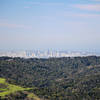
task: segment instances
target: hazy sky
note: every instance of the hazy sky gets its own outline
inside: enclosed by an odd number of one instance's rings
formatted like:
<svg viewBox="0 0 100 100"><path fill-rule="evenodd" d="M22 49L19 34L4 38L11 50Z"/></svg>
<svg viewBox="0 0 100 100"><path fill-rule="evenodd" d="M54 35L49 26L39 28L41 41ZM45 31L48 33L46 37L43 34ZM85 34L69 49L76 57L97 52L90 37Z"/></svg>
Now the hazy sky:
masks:
<svg viewBox="0 0 100 100"><path fill-rule="evenodd" d="M0 0L0 49L8 50L19 49L27 50L38 49L44 50L47 49L68 50L93 50L100 51L100 0Z"/></svg>

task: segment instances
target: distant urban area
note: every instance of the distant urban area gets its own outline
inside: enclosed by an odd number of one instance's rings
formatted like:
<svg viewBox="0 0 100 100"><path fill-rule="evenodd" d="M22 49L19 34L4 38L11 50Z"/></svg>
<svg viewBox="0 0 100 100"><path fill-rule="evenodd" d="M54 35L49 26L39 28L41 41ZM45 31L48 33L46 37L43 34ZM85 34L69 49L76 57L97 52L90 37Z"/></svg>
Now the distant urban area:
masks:
<svg viewBox="0 0 100 100"><path fill-rule="evenodd" d="M86 52L72 51L58 51L54 50L56 51L50 50L45 51L35 50L36 51L32 50L28 50L24 51L0 51L0 57L4 56L15 57L31 58L43 58L58 57L70 57L85 56L89 56L94 55L98 56L99 54L98 53L90 52Z"/></svg>

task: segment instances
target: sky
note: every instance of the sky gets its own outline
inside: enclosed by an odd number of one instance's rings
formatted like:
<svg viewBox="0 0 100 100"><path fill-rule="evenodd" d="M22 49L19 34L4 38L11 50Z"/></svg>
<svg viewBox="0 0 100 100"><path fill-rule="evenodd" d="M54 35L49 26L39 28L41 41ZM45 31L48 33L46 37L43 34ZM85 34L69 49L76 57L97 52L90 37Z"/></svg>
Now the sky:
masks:
<svg viewBox="0 0 100 100"><path fill-rule="evenodd" d="M0 0L0 49L5 50L38 50L46 50L50 49L55 50L61 50L82 51L93 51L100 52L100 0Z"/></svg>

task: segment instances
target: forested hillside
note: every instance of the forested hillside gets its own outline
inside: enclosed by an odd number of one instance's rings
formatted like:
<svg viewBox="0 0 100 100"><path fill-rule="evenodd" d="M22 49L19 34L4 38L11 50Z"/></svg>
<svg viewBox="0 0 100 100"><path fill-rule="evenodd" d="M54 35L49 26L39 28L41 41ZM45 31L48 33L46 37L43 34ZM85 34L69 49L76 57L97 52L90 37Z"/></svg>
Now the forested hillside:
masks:
<svg viewBox="0 0 100 100"><path fill-rule="evenodd" d="M93 56L89 56L87 57L71 57L57 58L39 59L35 58L27 59L21 58L1 57L0 60L0 76L1 78L5 78L9 84L12 84L24 87L25 88L34 88L30 90L27 92L33 93L43 100L100 100L100 57ZM6 98L10 96L11 97L10 95L13 95L13 97L15 100L26 100L26 98L18 98L16 99L16 95L14 94L10 94L4 97L6 97ZM19 94L24 96L26 95L25 92L20 92ZM33 99L31 98L30 100L34 100L34 97ZM2 91L0 89L0 91L1 93ZM14 99L10 98L10 100L12 99L12 100Z"/></svg>

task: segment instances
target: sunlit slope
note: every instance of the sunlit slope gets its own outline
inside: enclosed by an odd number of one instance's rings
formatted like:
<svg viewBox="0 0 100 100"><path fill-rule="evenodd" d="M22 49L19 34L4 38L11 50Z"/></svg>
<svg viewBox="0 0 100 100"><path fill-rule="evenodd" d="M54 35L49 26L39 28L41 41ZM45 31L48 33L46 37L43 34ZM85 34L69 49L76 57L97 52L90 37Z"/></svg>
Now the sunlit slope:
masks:
<svg viewBox="0 0 100 100"><path fill-rule="evenodd" d="M7 83L6 80L7 79L1 78L0 79L0 96L2 99L6 97L8 95L13 94L20 91L27 91L33 89L31 88L24 88L20 86L15 85ZM36 95L32 93L28 93L27 96L27 98L32 98L34 100L40 100Z"/></svg>

